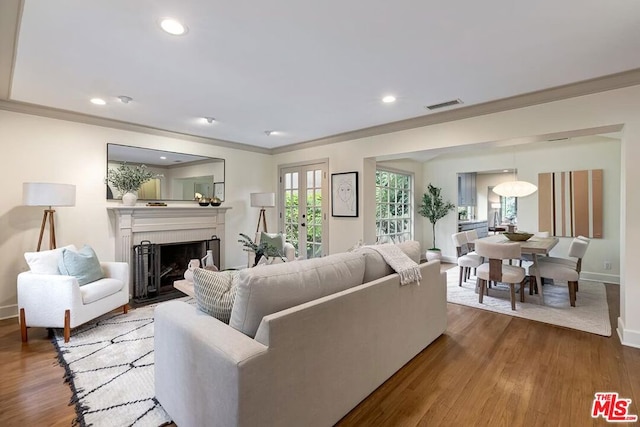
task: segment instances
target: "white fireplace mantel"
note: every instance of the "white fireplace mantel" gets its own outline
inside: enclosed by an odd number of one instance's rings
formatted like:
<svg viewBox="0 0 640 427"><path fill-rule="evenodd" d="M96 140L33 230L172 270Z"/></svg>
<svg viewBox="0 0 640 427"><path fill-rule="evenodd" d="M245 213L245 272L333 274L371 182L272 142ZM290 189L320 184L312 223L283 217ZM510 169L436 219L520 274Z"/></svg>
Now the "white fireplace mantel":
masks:
<svg viewBox="0 0 640 427"><path fill-rule="evenodd" d="M144 240L159 244L196 241L209 239L213 236L220 238L220 265L224 269L225 219L225 214L229 207L171 206L152 207L144 206L125 206L119 205L107 207L110 216L115 229L115 257L117 261L128 262L131 266L132 248Z"/></svg>

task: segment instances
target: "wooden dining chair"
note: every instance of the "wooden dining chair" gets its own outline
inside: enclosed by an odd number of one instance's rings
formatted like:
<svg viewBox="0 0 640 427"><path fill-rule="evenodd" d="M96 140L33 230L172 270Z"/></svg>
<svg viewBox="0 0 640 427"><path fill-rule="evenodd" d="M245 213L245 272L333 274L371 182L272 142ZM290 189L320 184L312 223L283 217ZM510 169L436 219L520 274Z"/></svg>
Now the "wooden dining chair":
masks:
<svg viewBox="0 0 640 427"><path fill-rule="evenodd" d="M489 263L483 264L477 268L477 275L480 287L478 292L479 298L479 303L483 303L483 297L489 281L499 282L509 284L510 288L510 292L511 306L512 310L516 310L515 291L515 285L520 283L520 300L524 303L524 296L523 287L525 276L525 271L522 267L504 264L503 260L519 259L521 255L521 245L516 242L502 243L487 242L480 240L476 242L475 247L477 254L489 260Z"/></svg>
<svg viewBox="0 0 640 427"><path fill-rule="evenodd" d="M452 235L453 242L456 247L457 255L457 263L460 269L459 280L459 286L462 286L462 281L467 281L470 277L471 268L475 269L483 263L483 258L474 253L470 253L468 249L466 236L465 232L459 232Z"/></svg>

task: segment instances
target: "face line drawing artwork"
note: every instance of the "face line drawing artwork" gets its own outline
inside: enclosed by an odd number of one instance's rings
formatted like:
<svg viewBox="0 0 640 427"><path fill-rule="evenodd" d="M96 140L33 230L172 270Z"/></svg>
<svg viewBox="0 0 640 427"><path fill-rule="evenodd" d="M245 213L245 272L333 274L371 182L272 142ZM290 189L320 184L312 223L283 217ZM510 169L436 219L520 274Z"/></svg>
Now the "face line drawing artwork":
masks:
<svg viewBox="0 0 640 427"><path fill-rule="evenodd" d="M337 192L339 200L340 200L348 212L354 212L354 194L352 185L348 178L341 178L339 183Z"/></svg>

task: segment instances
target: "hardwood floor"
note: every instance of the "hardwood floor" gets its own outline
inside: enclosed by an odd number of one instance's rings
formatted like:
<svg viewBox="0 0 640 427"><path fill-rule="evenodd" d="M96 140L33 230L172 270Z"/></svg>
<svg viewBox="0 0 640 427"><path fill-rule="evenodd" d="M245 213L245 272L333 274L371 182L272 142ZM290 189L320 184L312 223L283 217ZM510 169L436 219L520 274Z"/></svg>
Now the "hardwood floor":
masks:
<svg viewBox="0 0 640 427"><path fill-rule="evenodd" d="M632 399L631 413L639 415L640 391L640 350L621 346L616 334L608 338L481 310L448 304L449 325L445 333L398 372L339 422L339 426L567 426L607 425L603 419L591 420L590 413L594 393L600 391L616 391L623 397ZM57 365L54 351L45 330L36 328L29 329L29 343L22 345L17 320L0 320L0 365L2 369L0 384L0 426L69 426L75 416L73 406L67 406L71 396L70 388L63 382L64 370ZM607 295L614 332L619 311L619 286L607 284Z"/></svg>

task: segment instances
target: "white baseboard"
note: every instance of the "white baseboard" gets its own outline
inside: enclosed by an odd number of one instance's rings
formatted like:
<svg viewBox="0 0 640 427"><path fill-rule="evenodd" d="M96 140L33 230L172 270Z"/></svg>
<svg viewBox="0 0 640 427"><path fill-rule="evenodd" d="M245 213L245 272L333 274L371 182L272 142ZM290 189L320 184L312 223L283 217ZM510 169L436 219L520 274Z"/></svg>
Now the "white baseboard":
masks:
<svg viewBox="0 0 640 427"><path fill-rule="evenodd" d="M619 316L618 323L617 332L621 342L623 345L636 348L640 348L640 331L636 331L625 328L623 319Z"/></svg>
<svg viewBox="0 0 640 427"><path fill-rule="evenodd" d="M455 264L457 264L457 257L442 256L441 262L445 262Z"/></svg>
<svg viewBox="0 0 640 427"><path fill-rule="evenodd" d="M598 273L582 271L580 274L580 278L584 280L607 283L616 284L620 285L620 276L618 275Z"/></svg>
<svg viewBox="0 0 640 427"><path fill-rule="evenodd" d="M0 320L4 319L13 318L18 316L18 309L17 304L13 304L15 305L4 306L0 307Z"/></svg>

